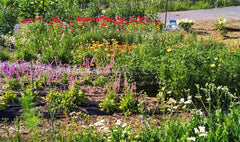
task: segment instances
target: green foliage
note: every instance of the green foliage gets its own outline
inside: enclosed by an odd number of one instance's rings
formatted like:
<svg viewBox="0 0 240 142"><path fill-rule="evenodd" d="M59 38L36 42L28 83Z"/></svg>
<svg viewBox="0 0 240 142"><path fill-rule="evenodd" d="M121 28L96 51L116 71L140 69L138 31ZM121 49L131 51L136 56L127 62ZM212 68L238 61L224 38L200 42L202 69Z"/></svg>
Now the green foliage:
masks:
<svg viewBox="0 0 240 142"><path fill-rule="evenodd" d="M69 82L68 76L65 74L61 79L61 83L64 84L68 84Z"/></svg>
<svg viewBox="0 0 240 142"><path fill-rule="evenodd" d="M22 105L23 111L22 116L23 116L25 120L24 123L27 127L28 128L35 133L37 133L38 125L38 124L40 120L36 113L37 113L37 110L34 108L35 104L33 103L35 96L32 91L28 88L23 91L22 96L20 99L21 107Z"/></svg>
<svg viewBox="0 0 240 142"><path fill-rule="evenodd" d="M23 60L28 61L36 60L37 58L37 56L33 53L29 52L29 50L24 48L21 48L20 51L16 51L14 55L15 58L19 60Z"/></svg>
<svg viewBox="0 0 240 142"><path fill-rule="evenodd" d="M18 4L19 14L20 17L25 18L32 18L38 16L42 16L44 13L43 5L43 1L41 0L17 0Z"/></svg>
<svg viewBox="0 0 240 142"><path fill-rule="evenodd" d="M7 0L3 2L3 4L0 3L0 26L1 24L0 29L0 34L4 34L11 33L12 35L12 31L14 27L14 26L17 22L18 13L18 9L16 7L16 1L12 0L7 1Z"/></svg>
<svg viewBox="0 0 240 142"><path fill-rule="evenodd" d="M1 61L5 61L9 60L10 56L9 57L9 52L7 51L0 51L0 59Z"/></svg>
<svg viewBox="0 0 240 142"><path fill-rule="evenodd" d="M114 6L110 6L107 10L103 10L102 13L102 15L109 16L111 18L115 18L116 16L119 17L126 17L124 18L128 19L132 16L137 17L137 16L144 17L146 15L145 12L145 6L140 4L134 4L130 5L124 4L122 5L121 4Z"/></svg>
<svg viewBox="0 0 240 142"><path fill-rule="evenodd" d="M47 95L46 100L50 102L51 109L56 109L54 110L59 111L64 110L64 113L67 114L74 110L75 106L80 105L85 102L87 101L87 97L85 95L79 87L75 85L74 86L70 85L69 88L70 89L69 92L61 92L63 93L55 92L51 92Z"/></svg>
<svg viewBox="0 0 240 142"><path fill-rule="evenodd" d="M0 104L0 111L1 111L7 108L9 106L7 104L1 101Z"/></svg>
<svg viewBox="0 0 240 142"><path fill-rule="evenodd" d="M100 107L108 113L111 113L119 110L120 97L113 91L112 91L106 95L106 97L103 102L99 104L99 108Z"/></svg>
<svg viewBox="0 0 240 142"><path fill-rule="evenodd" d="M124 91L124 96L120 97L117 95L115 91L112 91L108 92L105 98L102 103L99 104L99 107L101 107L101 109L106 111L107 113L111 113L116 111L120 111L126 113L128 115L134 112L138 112L138 109L136 97L134 93L135 92L131 92L129 86L125 92Z"/></svg>
<svg viewBox="0 0 240 142"><path fill-rule="evenodd" d="M216 109L228 110L231 104L230 103L234 101L237 97L232 94L226 86L222 87L223 86L215 86L215 84L206 84L205 87L200 88L199 85L196 85L198 90L198 93L195 97L202 100L204 105L208 105L209 107L208 111L211 111L211 109L218 110Z"/></svg>
<svg viewBox="0 0 240 142"><path fill-rule="evenodd" d="M92 2L88 4L88 8L87 13L84 14L88 17L95 17L100 16L101 11L97 4L96 3L92 3Z"/></svg>
<svg viewBox="0 0 240 142"><path fill-rule="evenodd" d="M7 103L17 103L18 101L17 94L12 93L12 92L13 91L9 90L4 93L6 94L1 94L2 98L1 100L2 100Z"/></svg>
<svg viewBox="0 0 240 142"><path fill-rule="evenodd" d="M98 86L102 86L106 85L107 81L108 81L106 77L102 75L97 77L96 78L94 82L95 85Z"/></svg>
<svg viewBox="0 0 240 142"><path fill-rule="evenodd" d="M85 75L83 84L86 85L92 85L92 81L89 75Z"/></svg>
<svg viewBox="0 0 240 142"><path fill-rule="evenodd" d="M224 18L224 20L221 16L218 20L218 23L214 25L217 27L217 31L224 36L227 36L225 35L229 32L228 31L225 27L225 25L227 21L228 20Z"/></svg>
<svg viewBox="0 0 240 142"><path fill-rule="evenodd" d="M128 88L125 93L125 94L121 99L119 109L120 110L127 113L127 114L131 114L132 112L136 112L138 111L137 106L136 96L132 93L130 92L130 88Z"/></svg>
<svg viewBox="0 0 240 142"><path fill-rule="evenodd" d="M179 20L177 21L178 23L184 30L185 31L189 32L190 29L193 24L194 26L194 21L186 19L181 19L183 20Z"/></svg>
<svg viewBox="0 0 240 142"><path fill-rule="evenodd" d="M6 89L17 90L21 89L21 85L19 80L15 78L9 78L11 79L7 80L5 86L6 84Z"/></svg>

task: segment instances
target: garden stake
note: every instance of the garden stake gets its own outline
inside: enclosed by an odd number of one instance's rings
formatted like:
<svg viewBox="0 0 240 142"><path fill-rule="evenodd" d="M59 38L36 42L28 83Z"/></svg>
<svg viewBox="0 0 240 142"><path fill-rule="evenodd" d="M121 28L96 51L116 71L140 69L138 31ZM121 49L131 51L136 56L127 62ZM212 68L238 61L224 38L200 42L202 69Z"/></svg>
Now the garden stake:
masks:
<svg viewBox="0 0 240 142"><path fill-rule="evenodd" d="M165 28L166 26L167 17L168 5L168 0L166 2L166 6L165 19Z"/></svg>

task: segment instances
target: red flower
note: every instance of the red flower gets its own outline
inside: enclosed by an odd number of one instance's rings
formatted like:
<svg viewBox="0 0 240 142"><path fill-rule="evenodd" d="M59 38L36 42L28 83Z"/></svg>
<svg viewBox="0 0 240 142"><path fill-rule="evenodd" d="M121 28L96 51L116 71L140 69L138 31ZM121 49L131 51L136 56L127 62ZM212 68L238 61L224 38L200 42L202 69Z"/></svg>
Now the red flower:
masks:
<svg viewBox="0 0 240 142"><path fill-rule="evenodd" d="M42 19L42 21L47 21L44 19Z"/></svg>
<svg viewBox="0 0 240 142"><path fill-rule="evenodd" d="M73 27L73 25L70 25L70 27Z"/></svg>
<svg viewBox="0 0 240 142"><path fill-rule="evenodd" d="M48 24L48 26L51 26L51 24Z"/></svg>
<svg viewBox="0 0 240 142"><path fill-rule="evenodd" d="M72 18L72 16L69 16L69 18Z"/></svg>
<svg viewBox="0 0 240 142"><path fill-rule="evenodd" d="M67 19L66 22L69 22Z"/></svg>
<svg viewBox="0 0 240 142"><path fill-rule="evenodd" d="M58 26L61 28L62 28L62 26Z"/></svg>
<svg viewBox="0 0 240 142"><path fill-rule="evenodd" d="M21 27L18 27L18 29L21 29Z"/></svg>
<svg viewBox="0 0 240 142"><path fill-rule="evenodd" d="M53 26L56 28L57 28L57 26Z"/></svg>

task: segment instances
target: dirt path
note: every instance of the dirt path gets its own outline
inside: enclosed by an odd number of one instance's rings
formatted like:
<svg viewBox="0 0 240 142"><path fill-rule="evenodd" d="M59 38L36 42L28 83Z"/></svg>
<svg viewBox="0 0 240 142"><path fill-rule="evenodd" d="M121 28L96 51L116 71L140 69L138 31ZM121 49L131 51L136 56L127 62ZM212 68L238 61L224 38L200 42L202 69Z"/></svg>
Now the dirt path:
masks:
<svg viewBox="0 0 240 142"><path fill-rule="evenodd" d="M240 32L238 31L229 31L226 36L225 39L219 39L219 35L214 24L218 22L218 18L220 17L227 18L227 25L236 27L240 27L240 6L234 6L232 7L218 8L210 9L192 10L184 11L168 12L167 15L167 22L171 19L177 20L178 19L183 19L187 18L195 21L195 23L192 27L193 30L199 32L198 37L199 39L204 38L202 39L207 39L211 38L224 43L228 46L227 47L235 49L240 47ZM164 21L165 19L165 13L158 13L158 17Z"/></svg>
<svg viewBox="0 0 240 142"><path fill-rule="evenodd" d="M185 11L169 12L167 14L167 21L169 21L171 19L176 19L174 20L188 18L194 20L203 20L214 19L218 19L219 17L228 18L240 19L240 6L235 6L231 7L219 8L210 9L192 10ZM158 14L158 17L163 20L165 19L165 12Z"/></svg>

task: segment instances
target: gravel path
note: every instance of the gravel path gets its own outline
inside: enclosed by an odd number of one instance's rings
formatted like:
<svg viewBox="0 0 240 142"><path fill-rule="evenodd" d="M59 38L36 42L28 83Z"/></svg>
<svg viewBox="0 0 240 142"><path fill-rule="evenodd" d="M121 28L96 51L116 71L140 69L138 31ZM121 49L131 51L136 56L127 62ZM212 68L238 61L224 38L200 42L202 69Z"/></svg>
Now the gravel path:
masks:
<svg viewBox="0 0 240 142"><path fill-rule="evenodd" d="M214 19L218 19L219 17L228 18L240 19L240 6L234 6L232 7L218 8L210 9L192 10L185 11L169 12L167 14L167 21L169 21L171 19L176 19L174 20L180 19L189 18L187 19L198 20L203 20ZM163 20L164 22L165 18L165 12L158 14L159 18Z"/></svg>

